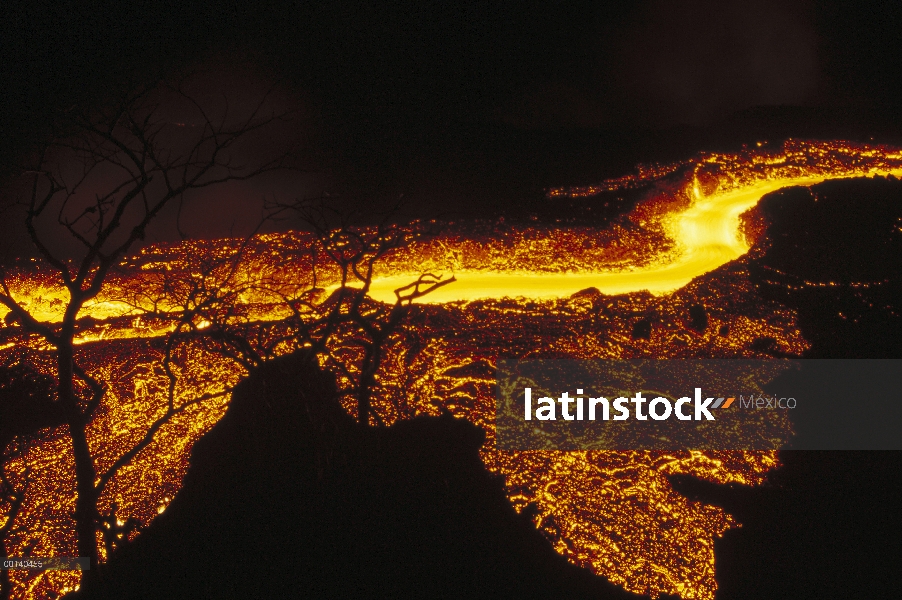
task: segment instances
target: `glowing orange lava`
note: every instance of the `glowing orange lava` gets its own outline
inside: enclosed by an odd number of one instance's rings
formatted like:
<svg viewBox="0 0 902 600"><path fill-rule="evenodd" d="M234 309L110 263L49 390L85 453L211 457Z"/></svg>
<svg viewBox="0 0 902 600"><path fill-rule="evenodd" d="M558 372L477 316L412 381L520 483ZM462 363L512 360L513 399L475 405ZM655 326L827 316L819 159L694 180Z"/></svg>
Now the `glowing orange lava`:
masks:
<svg viewBox="0 0 902 600"><path fill-rule="evenodd" d="M813 143L790 141L778 152L750 151L733 155L709 154L678 164L652 168L589 188L551 191L549 197L587 198L604 190L648 186L648 199L606 228L507 227L486 235L477 224L454 224L444 234L400 248L381 263L371 295L379 300L394 300L393 290L425 270L454 275L458 281L427 297L397 333L380 372L374 407L385 422L448 410L485 428L488 440L481 454L488 468L505 475L510 499L518 509L535 503L537 523L560 553L631 591L711 600L716 592L713 540L738 523L721 508L691 501L672 490L666 475L682 472L716 483L758 484L778 463L775 452L499 452L494 449L493 373L496 356L539 356L584 358L757 357L754 340L772 338L784 352L799 353L806 348L791 310L757 297L741 257L750 249L739 218L765 194L789 185L810 185L829 178L902 173L902 151L837 142ZM314 286L309 259L297 251L311 242L305 233L258 235L238 267L222 274L199 267L205 258L228 257L240 246L237 240L197 241L151 247L127 262L94 302L83 309L77 358L93 376L110 385L87 434L99 468L109 464L136 442L165 407L167 380L161 368L161 346L180 303L151 293L178 274L209 278L210 284L237 291L242 322L277 325L292 313L282 300L291 290L315 288L324 302L338 275L323 264ZM154 442L112 480L100 501L102 511L116 504L121 518L134 517L147 526L178 493L193 443L220 419L228 404L227 391L247 373L242 366L197 344L186 344L177 355L178 399L226 392L196 405L163 428ZM52 430L11 468L20 475L30 466L35 478L18 522L22 531L7 541L8 554L72 555L74 494L71 453L63 430ZM21 304L40 320L58 322L63 305L63 289L48 276L25 269L11 286ZM78 584L76 573L18 571L13 574L16 597L44 597ZM1 329L0 352L28 351L37 362L49 359L48 349L11 326ZM687 333L679 315L704 298L712 324L704 334ZM651 340L632 339L629 326L639 317L654 314L660 323ZM718 327L729 325L730 336L718 335Z"/></svg>

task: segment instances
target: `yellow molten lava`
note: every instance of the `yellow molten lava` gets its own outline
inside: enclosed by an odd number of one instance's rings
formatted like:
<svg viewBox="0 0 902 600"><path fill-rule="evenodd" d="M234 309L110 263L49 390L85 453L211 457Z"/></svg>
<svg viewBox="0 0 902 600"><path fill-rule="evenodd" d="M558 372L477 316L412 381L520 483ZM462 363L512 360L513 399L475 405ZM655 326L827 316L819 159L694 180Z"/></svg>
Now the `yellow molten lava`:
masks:
<svg viewBox="0 0 902 600"><path fill-rule="evenodd" d="M764 195L786 187L809 186L834 177L806 176L802 177L768 179L732 190L704 196L695 191L696 201L686 210L671 217L667 227L678 248L677 259L629 270L574 273L546 273L507 271L457 271L454 275L457 281L433 292L418 301L433 304L489 298L520 297L535 299L563 298L592 286L608 296L645 290L654 294L668 293L683 287L693 279L711 271L745 254L751 248L740 231L740 215L757 204ZM373 298L385 302L395 302L394 290L410 282L414 275L406 274L377 278L369 291ZM879 173L902 176L902 168Z"/></svg>
<svg viewBox="0 0 902 600"><path fill-rule="evenodd" d="M799 354L807 347L791 310L758 297L742 265L724 268L713 277L692 280L745 254L749 245L740 232L740 215L774 190L837 178L902 173L902 153L897 149L832 142L791 142L777 152L751 151L733 155L707 154L673 165L641 167L636 174L584 188L549 192L549 201L562 196L575 198L634 188L669 178L661 197L680 187L678 201L640 202L628 217L603 230L590 227L464 225L385 257L371 292L379 300L394 302L394 289L410 284L422 271L455 274L457 281L419 300L435 304L484 298L562 298L592 286L609 295L646 289L658 295L684 288L662 298L569 298L544 302L504 301L440 306L414 311L386 352L372 403L386 423L447 410L484 428L487 436L481 455L488 469L505 477L510 500L518 510L533 504L536 523L562 555L634 593L712 600L716 593L714 540L739 523L722 508L687 499L672 488L666 475L686 474L714 483L760 484L779 463L774 452L503 452L495 450L494 360L498 356L566 356L574 358L759 358L753 342L771 338L788 354ZM241 240L197 240L147 247L104 285L103 293L82 309L76 341L78 363L109 388L87 432L99 471L104 469L141 439L167 406L169 382L162 366L163 344L186 300L172 291L196 286L235 294L234 320L260 328L260 345L283 334L278 324L293 313L283 298L296 297L299 290L327 289L339 279L322 264L316 279L311 276L310 235L260 234L247 245ZM228 406L228 390L247 374L241 365L195 339L179 344L172 367L177 375L176 404L210 396L163 427L150 445L112 479L98 503L98 510L149 524L179 492L193 443L219 420ZM45 432L26 454L8 465L18 485L29 468L33 478L17 521L20 531L5 544L9 554L64 555L76 552L72 517L75 495L71 448L63 428ZM69 295L55 277L25 269L7 282L20 305L40 321L59 323ZM13 598L52 597L79 584L77 572L12 572ZM52 350L8 319L1 331L0 359L26 350L35 367L52 374ZM704 299L712 322L704 333L688 333L683 321L689 306ZM633 339L629 332L634 317L652 312L659 317L651 339ZM355 354L337 337L330 348L356 373ZM749 297L753 314L730 300ZM344 390L355 382L338 372L337 380ZM201 332L209 322L200 316L191 323Z"/></svg>

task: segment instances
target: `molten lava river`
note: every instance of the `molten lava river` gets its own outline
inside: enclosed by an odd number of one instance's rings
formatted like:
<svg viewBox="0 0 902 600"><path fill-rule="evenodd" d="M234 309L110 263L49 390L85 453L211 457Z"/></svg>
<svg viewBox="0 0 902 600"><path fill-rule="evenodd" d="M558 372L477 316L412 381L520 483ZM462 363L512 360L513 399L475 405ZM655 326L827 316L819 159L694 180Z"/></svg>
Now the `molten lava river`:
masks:
<svg viewBox="0 0 902 600"><path fill-rule="evenodd" d="M550 190L546 203L602 209L629 191L640 198L630 209L610 213L601 226L533 221L528 226L493 222L445 223L438 234L416 239L378 262L370 295L378 301L394 301L394 290L426 272L454 275L456 280L419 299L387 347L372 406L383 423L446 410L487 430L482 456L488 470L505 475L509 498L518 511L533 503L536 523L561 554L632 592L711 600L716 592L714 540L740 523L722 508L687 499L672 488L667 475L686 474L715 483L759 484L779 463L776 452L659 451L503 452L494 449L494 365L497 357L538 358L765 358L755 341L765 337L786 354L801 354L807 347L792 310L758 295L748 276L748 262L762 240L763 225L753 209L762 195L790 186L808 186L832 178L902 174L902 152L892 148L835 142L788 142L778 150L755 149L736 154L704 154L678 164L639 168L638 173L591 187ZM165 299L165 281L197 281L211 288L240 289L231 318L256 327L256 336L279 335L279 325L293 314L283 298L300 289L320 290L324 301L338 276L323 266L313 280L312 238L305 233L265 234L249 240L194 241L148 247L125 263L100 296L81 313L77 360L108 389L87 433L100 473L143 437L151 423L166 410L169 381L163 365L165 340L185 299ZM241 364L200 344L185 343L172 356L177 402L205 397L161 428L153 442L112 479L101 497L99 511L148 525L178 494L193 443L223 417L231 389L247 372ZM74 555L74 468L65 431L49 430L9 467L15 479L29 472L32 481L6 550L12 556ZM37 266L12 282L21 304L40 320L59 321L66 292ZM14 597L52 598L78 585L78 573L13 571ZM0 328L0 353L18 353L50 373L52 354L46 346L13 325ZM703 333L687 327L689 306L704 304L710 322ZM649 337L633 336L633 325L644 318L655 325ZM293 350L290 344L274 345L276 353ZM200 319L190 324L200 330L210 324Z"/></svg>

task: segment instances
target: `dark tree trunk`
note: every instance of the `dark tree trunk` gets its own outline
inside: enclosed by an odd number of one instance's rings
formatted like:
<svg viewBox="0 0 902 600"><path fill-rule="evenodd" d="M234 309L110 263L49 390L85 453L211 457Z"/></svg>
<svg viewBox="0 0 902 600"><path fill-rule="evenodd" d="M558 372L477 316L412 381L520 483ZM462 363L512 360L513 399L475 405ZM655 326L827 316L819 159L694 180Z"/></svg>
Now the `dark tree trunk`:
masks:
<svg viewBox="0 0 902 600"><path fill-rule="evenodd" d="M98 555L97 550L95 520L96 506L95 469L86 434L86 417L79 409L74 389L73 346L68 342L60 345L58 349L59 401L65 412L71 441L76 474L76 497L75 522L78 556L90 558L91 570L85 573L83 577L89 576L92 572L96 573Z"/></svg>

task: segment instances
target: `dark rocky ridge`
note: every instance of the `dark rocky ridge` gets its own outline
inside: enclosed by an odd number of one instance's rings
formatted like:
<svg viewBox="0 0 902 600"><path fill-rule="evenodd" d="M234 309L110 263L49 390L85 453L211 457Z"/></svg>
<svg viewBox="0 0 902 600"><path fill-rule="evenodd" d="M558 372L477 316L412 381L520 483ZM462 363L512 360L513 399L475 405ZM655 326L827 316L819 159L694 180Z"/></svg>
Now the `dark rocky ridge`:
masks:
<svg viewBox="0 0 902 600"><path fill-rule="evenodd" d="M450 416L412 419L384 429L360 430L335 401L334 383L302 354L281 357L260 369L237 388L226 416L195 446L183 488L169 507L133 544L122 549L102 571L102 583L89 583L71 598L87 599L166 598L500 598L636 598L598 577L565 562L526 518L517 514L505 497L501 479L486 472L477 452L485 437L479 428Z"/></svg>
<svg viewBox="0 0 902 600"><path fill-rule="evenodd" d="M765 196L755 209L767 224L763 236L751 253L750 274L762 297L775 300L797 311L803 335L812 345L806 358L902 358L902 183L894 178L874 177L828 181L809 188L802 187L788 188Z"/></svg>

